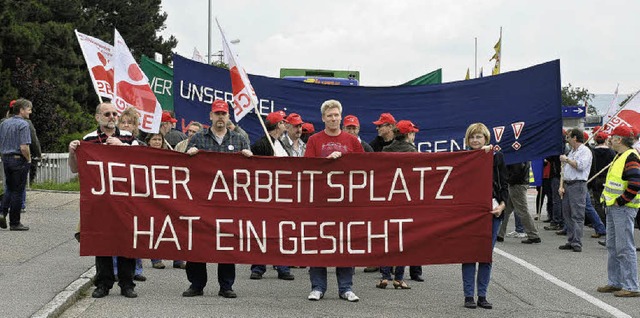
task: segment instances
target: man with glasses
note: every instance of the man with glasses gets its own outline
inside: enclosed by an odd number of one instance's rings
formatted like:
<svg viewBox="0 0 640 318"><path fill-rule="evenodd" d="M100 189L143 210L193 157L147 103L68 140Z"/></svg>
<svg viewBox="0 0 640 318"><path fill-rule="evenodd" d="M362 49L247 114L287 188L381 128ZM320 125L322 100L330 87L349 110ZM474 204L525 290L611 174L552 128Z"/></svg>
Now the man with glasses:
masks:
<svg viewBox="0 0 640 318"><path fill-rule="evenodd" d="M111 145L139 145L136 139L130 132L118 129L118 113L114 105L108 102L104 102L99 104L96 108L95 118L98 124L97 130L85 135L82 141L91 143ZM94 284L96 287L92 294L92 298L101 298L107 296L115 281L112 256L95 256L96 272ZM134 298L138 295L134 290L135 285L133 280L135 265L135 259L117 256L118 278L118 285L120 286L122 295L128 298ZM80 140L74 140L69 145L69 165L72 172L77 172L77 160L75 152L77 148L80 144ZM75 236L79 239L79 229Z"/></svg>
<svg viewBox="0 0 640 318"><path fill-rule="evenodd" d="M301 139L303 122L301 116L295 113L291 113L285 120L287 128L287 133L282 135L281 140L283 145L285 149L292 157L303 157L306 147L306 143Z"/></svg>
<svg viewBox="0 0 640 318"><path fill-rule="evenodd" d="M181 141L175 146L174 150L180 152L185 153L187 149L188 144L192 137L197 133L203 128L202 124L198 122L192 122L188 125L187 130L187 139Z"/></svg>
<svg viewBox="0 0 640 318"><path fill-rule="evenodd" d="M376 125L376 129L378 133L377 137L369 143L372 148L374 152L381 152L384 147L389 145L393 142L394 138L394 134L395 126L396 122L393 116L389 113L382 113L379 118L379 120L373 122L374 125Z"/></svg>

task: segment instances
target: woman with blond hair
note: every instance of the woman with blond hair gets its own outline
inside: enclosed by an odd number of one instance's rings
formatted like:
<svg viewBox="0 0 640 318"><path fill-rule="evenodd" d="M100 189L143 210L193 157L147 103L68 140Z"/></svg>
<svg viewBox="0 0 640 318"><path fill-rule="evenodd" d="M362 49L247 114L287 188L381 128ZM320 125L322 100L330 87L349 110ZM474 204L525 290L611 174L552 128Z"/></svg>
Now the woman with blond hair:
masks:
<svg viewBox="0 0 640 318"><path fill-rule="evenodd" d="M463 286L465 299L464 303L464 307L469 308L475 308L478 306L485 309L492 309L492 304L488 302L486 297L491 275L492 263L464 263L462 267ZM502 212L505 208L508 197L508 186L506 178L507 171L502 152L494 151L493 170L493 188L492 195L493 207L490 212L493 216L492 219L492 249L495 245L498 231L503 218ZM481 123L475 123L468 126L465 136L465 144L472 150L478 150L482 149L487 152L492 150L490 143L490 133L487 127ZM474 302L474 292L477 287L478 302Z"/></svg>

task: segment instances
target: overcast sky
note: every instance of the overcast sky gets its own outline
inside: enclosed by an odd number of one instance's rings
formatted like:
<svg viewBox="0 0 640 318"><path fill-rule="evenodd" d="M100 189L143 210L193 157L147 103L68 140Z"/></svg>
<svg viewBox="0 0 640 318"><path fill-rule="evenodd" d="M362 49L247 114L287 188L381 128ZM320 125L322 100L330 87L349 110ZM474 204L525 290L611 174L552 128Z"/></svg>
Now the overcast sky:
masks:
<svg viewBox="0 0 640 318"><path fill-rule="evenodd" d="M297 0L259 1L238 0L230 1L212 0L212 16L218 18L228 38L242 40L231 47L249 73L274 77L278 77L280 68L298 68L360 70L361 86L386 86L397 85L442 67L444 82L463 80L468 67L474 78L474 39L477 38L477 65L484 68L485 76L491 73L493 48L503 27L502 72L517 70L560 58L562 83L586 88L593 93L612 93L620 83L620 93L632 93L640 88L640 1L550 0L523 1L473 0L431 1L364 1L342 0L302 1ZM161 8L169 14L163 35L172 34L179 40L176 53L191 58L195 47L205 56L207 52L208 0L163 0ZM221 35L213 22L211 35L212 53L221 50Z"/></svg>

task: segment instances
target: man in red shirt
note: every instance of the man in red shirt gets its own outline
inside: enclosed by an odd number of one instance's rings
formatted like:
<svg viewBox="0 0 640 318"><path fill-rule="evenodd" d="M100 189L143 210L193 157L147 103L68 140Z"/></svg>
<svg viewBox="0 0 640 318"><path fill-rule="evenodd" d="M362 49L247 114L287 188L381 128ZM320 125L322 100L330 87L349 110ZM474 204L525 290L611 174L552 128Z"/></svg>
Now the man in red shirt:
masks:
<svg viewBox="0 0 640 318"><path fill-rule="evenodd" d="M321 105L322 120L325 124L325 129L311 136L308 141L304 157L320 157L332 159L339 159L344 153L355 152L359 152L363 154L364 150L358 138L348 133L341 130L341 121L342 107L339 101L333 100L327 100ZM359 299L352 290L354 267L336 267L336 274L338 282L339 293L339 297L350 302L357 302ZM308 297L309 300L316 301L321 299L325 294L327 287L327 271L326 267L311 267L309 271L312 290Z"/></svg>

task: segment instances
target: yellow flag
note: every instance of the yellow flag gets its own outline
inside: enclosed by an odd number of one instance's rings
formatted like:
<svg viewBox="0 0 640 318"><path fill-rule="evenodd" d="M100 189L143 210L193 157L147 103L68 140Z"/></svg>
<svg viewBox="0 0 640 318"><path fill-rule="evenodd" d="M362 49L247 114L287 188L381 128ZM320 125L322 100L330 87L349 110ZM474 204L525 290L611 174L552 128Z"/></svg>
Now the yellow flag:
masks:
<svg viewBox="0 0 640 318"><path fill-rule="evenodd" d="M494 54L490 61L495 59L496 61L495 66L494 66L492 71L492 75L496 75L500 73L501 50L501 36L498 41L494 46L495 53Z"/></svg>
<svg viewBox="0 0 640 318"><path fill-rule="evenodd" d="M470 78L470 72L468 67L465 78L465 80L469 80Z"/></svg>

